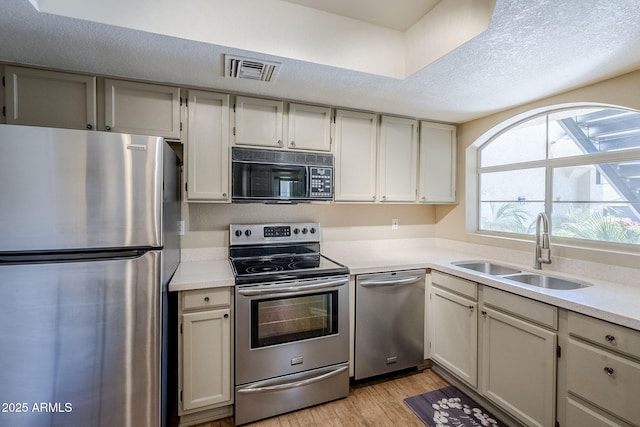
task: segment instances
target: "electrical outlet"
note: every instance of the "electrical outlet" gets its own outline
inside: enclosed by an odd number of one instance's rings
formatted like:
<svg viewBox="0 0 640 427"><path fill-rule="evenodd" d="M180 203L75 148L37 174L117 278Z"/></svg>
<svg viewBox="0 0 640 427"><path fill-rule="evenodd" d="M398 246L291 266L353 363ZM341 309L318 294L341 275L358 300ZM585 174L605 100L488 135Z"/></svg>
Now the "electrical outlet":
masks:
<svg viewBox="0 0 640 427"><path fill-rule="evenodd" d="M181 221L177 221L177 231L178 235L183 236L185 235L185 221L183 220L179 220Z"/></svg>
<svg viewBox="0 0 640 427"><path fill-rule="evenodd" d="M391 225L392 230L396 230L400 227L399 226L398 218L392 218Z"/></svg>

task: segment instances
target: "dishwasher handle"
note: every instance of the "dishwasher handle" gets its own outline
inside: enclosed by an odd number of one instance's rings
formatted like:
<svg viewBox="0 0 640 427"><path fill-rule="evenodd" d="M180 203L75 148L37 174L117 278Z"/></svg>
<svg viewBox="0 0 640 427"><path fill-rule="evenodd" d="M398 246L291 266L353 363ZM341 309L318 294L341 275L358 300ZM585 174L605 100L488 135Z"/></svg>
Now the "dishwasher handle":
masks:
<svg viewBox="0 0 640 427"><path fill-rule="evenodd" d="M422 280L424 276L412 276L414 277L399 278L401 279L396 278L384 280L366 280L359 283L362 287L379 287L386 286L390 287L411 284Z"/></svg>

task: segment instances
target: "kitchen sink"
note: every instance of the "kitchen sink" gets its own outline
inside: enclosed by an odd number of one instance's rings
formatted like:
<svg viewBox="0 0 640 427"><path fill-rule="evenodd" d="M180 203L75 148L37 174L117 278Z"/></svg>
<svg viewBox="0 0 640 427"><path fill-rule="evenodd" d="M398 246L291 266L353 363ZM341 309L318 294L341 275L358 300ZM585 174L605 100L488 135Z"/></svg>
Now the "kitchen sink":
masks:
<svg viewBox="0 0 640 427"><path fill-rule="evenodd" d="M555 277L531 273L522 273L520 274L516 274L503 277L506 279L511 280L525 284L551 289L560 290L566 290L577 289L590 286L593 286L588 283L571 280L563 279Z"/></svg>
<svg viewBox="0 0 640 427"><path fill-rule="evenodd" d="M500 265L489 262L483 261L468 261L466 262L456 262L452 263L452 264L462 268L470 269L479 272L492 275L503 275L519 273L522 271L513 268Z"/></svg>

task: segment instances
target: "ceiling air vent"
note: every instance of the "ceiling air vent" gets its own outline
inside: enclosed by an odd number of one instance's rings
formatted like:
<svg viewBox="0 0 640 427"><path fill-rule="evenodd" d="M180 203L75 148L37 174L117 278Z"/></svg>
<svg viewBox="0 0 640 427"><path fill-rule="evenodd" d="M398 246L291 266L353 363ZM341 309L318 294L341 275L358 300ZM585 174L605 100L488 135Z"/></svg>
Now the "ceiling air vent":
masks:
<svg viewBox="0 0 640 427"><path fill-rule="evenodd" d="M256 80L268 82L274 81L280 69L281 64L279 63L249 58L225 55L225 77L230 77L234 78Z"/></svg>

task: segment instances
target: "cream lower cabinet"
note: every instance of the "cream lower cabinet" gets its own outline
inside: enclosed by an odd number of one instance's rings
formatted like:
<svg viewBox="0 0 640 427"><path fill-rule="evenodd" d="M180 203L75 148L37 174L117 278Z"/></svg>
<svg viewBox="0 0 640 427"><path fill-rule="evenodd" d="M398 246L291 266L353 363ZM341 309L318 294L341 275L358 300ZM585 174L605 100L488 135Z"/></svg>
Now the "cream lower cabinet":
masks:
<svg viewBox="0 0 640 427"><path fill-rule="evenodd" d="M210 92L190 90L188 94L188 121L186 150L187 184L187 201L204 202L230 202L229 166L230 162L229 133L229 95Z"/></svg>
<svg viewBox="0 0 640 427"><path fill-rule="evenodd" d="M430 310L430 323L429 344L430 358L451 373L472 387L477 388L477 327L478 323L477 308L477 284L466 280L438 272L431 271L431 288L429 296Z"/></svg>
<svg viewBox="0 0 640 427"><path fill-rule="evenodd" d="M181 333L179 357L179 377L180 397L179 412L181 424L188 425L190 420L201 422L230 415L232 411L230 406L233 402L232 365L232 313L230 288L217 288L182 292L180 300L180 329Z"/></svg>
<svg viewBox="0 0 640 427"><path fill-rule="evenodd" d="M5 92L6 120L7 124L26 125L91 130L96 128L96 78L92 76L10 66L5 66Z"/></svg>
<svg viewBox="0 0 640 427"><path fill-rule="evenodd" d="M566 427L640 426L640 332L569 311L568 316L568 339L566 351L566 378L567 391L565 404L566 416Z"/></svg>
<svg viewBox="0 0 640 427"><path fill-rule="evenodd" d="M483 286L483 304L481 308L480 390L482 395L527 426L554 427L556 419L556 377L557 355L557 333L553 328L557 329L557 309L542 303Z"/></svg>

